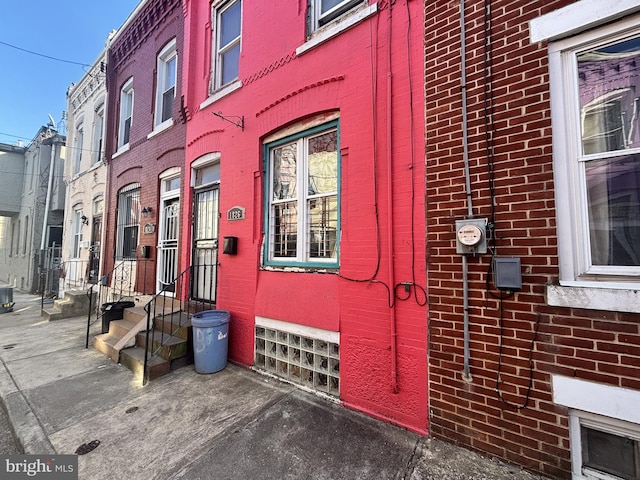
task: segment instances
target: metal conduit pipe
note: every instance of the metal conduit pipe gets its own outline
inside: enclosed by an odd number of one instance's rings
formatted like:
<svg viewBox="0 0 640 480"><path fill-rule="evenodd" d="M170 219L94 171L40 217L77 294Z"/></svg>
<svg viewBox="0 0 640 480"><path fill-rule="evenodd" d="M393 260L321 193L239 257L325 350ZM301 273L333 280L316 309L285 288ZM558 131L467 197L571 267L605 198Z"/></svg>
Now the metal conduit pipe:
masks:
<svg viewBox="0 0 640 480"><path fill-rule="evenodd" d="M388 209L388 241L389 283L392 295L394 295L394 287L395 283L394 272L394 247L393 224L393 201L392 156L392 52L391 44L392 38L392 4L388 4L388 22L387 55L388 66L387 83L387 166L388 170L387 181ZM389 296L391 301L390 310L391 371L392 385L392 393L398 393L397 368L397 332L396 323L395 300L393 296Z"/></svg>
<svg viewBox="0 0 640 480"><path fill-rule="evenodd" d="M469 218L473 218L473 206L470 174L468 144L468 117L467 96L466 73L466 33L465 7L464 0L460 0L460 9L461 77L462 115L463 153L466 191L467 213ZM463 294L464 334L464 357L463 380L471 380L469 364L470 358L469 335L469 293L468 270L467 256L462 254Z"/></svg>

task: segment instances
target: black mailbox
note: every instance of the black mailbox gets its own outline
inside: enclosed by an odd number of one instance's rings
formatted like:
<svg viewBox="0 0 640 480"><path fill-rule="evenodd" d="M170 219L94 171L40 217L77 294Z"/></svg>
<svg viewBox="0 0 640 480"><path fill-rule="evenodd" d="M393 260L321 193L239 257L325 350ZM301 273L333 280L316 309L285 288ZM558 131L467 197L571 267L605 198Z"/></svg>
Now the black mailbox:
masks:
<svg viewBox="0 0 640 480"><path fill-rule="evenodd" d="M237 255L237 248L238 238L234 236L225 236L223 239L223 254Z"/></svg>

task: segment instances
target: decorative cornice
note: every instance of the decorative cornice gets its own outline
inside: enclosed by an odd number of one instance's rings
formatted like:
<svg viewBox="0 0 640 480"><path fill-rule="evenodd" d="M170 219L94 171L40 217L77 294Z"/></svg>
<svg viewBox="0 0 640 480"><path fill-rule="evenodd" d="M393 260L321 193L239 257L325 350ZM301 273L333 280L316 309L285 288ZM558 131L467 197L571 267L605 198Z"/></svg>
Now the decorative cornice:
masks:
<svg viewBox="0 0 640 480"><path fill-rule="evenodd" d="M290 62L297 57L295 51L294 51L274 62L269 66L264 68L258 72L248 77L242 79L242 85L244 86L255 81L272 72L276 70L280 67Z"/></svg>

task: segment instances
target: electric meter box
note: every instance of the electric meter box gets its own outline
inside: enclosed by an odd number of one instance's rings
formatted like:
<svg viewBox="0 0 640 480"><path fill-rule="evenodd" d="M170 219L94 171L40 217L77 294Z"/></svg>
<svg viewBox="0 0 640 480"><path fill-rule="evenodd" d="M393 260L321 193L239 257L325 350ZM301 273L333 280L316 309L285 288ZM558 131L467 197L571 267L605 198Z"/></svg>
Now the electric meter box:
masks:
<svg viewBox="0 0 640 480"><path fill-rule="evenodd" d="M456 253L461 254L485 254L487 251L487 237L486 233L487 227L487 218L481 218L479 219L472 219L456 220Z"/></svg>

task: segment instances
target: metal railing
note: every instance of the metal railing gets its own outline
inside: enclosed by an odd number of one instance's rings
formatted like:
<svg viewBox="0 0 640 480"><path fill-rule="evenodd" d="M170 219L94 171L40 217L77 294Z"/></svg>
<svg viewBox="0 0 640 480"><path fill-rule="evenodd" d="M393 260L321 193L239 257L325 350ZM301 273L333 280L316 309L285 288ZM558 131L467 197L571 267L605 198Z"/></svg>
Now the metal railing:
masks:
<svg viewBox="0 0 640 480"><path fill-rule="evenodd" d="M148 274L153 275L154 271L153 264L149 259L125 259L116 264L112 270L101 276L98 282L92 284L86 292L89 299L85 348L88 348L91 326L102 319L103 315L101 304L109 302L118 302L124 299L134 299L141 295L149 295L153 290L155 279L150 279Z"/></svg>
<svg viewBox="0 0 640 480"><path fill-rule="evenodd" d="M149 363L176 333L181 328L190 326L191 314L216 307L213 300L203 299L191 299L194 275L198 268L203 268L202 264L196 267L192 265L179 274L171 283L164 286L162 290L151 299L144 307L147 314L147 323L143 377L143 386L149 381ZM162 327L160 331L155 330L155 319L162 321ZM207 268L212 269L214 265L207 265Z"/></svg>

